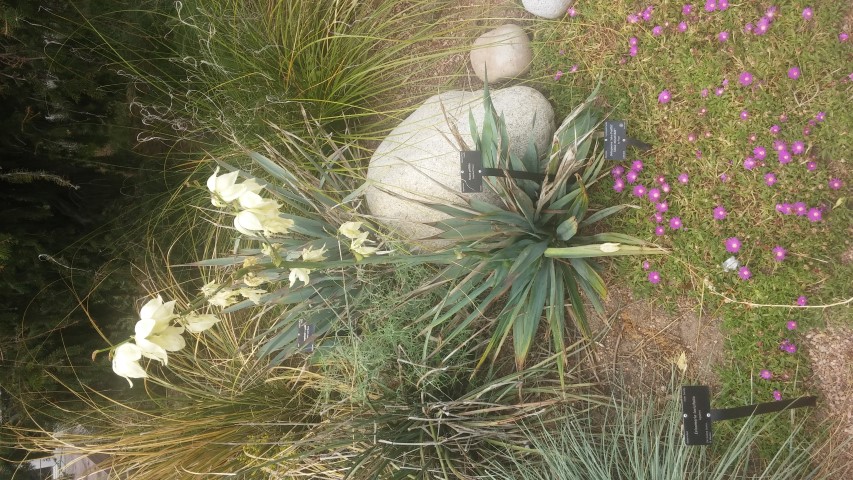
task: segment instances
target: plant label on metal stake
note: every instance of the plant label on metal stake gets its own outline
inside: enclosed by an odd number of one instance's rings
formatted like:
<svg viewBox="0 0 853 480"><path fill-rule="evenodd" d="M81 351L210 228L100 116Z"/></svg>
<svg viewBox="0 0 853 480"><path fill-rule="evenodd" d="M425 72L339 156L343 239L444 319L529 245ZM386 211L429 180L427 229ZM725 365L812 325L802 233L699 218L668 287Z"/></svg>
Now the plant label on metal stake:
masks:
<svg viewBox="0 0 853 480"><path fill-rule="evenodd" d="M811 396L782 401L767 402L739 407L722 409L710 409L710 389L706 386L683 386L681 392L681 402L683 422L683 429L685 445L710 445L712 441L712 422L716 421L750 417L754 415L778 412L788 409L807 407L812 407L816 405L816 397Z"/></svg>
<svg viewBox="0 0 853 480"><path fill-rule="evenodd" d="M314 350L314 345L312 337L314 333L314 325L307 323L302 319L299 319L298 323L297 342L297 348L304 348L306 353L310 353Z"/></svg>
<svg viewBox="0 0 853 480"><path fill-rule="evenodd" d="M460 151L460 158L461 193L477 193L482 192L482 180L484 176L509 178L542 182L547 178L552 181L555 176L537 173L497 168L483 168L482 155L480 151Z"/></svg>
<svg viewBox="0 0 853 480"><path fill-rule="evenodd" d="M481 152L477 151L460 151L461 193L473 193L482 191L482 169L483 169Z"/></svg>
<svg viewBox="0 0 853 480"><path fill-rule="evenodd" d="M627 142L626 125L625 121L606 121L604 127L605 160L624 161L626 156Z"/></svg>
<svg viewBox="0 0 853 480"><path fill-rule="evenodd" d="M616 120L612 121L605 121L604 126L604 152L606 160L624 161L626 157L626 148L630 145L642 150L648 150L651 146L645 143L627 136L627 123L623 120Z"/></svg>

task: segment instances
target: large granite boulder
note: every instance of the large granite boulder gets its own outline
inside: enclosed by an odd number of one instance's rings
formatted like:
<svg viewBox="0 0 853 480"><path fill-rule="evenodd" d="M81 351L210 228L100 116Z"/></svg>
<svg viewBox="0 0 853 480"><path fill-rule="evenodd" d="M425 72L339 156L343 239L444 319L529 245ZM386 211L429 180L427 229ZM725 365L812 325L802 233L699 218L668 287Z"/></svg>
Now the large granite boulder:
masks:
<svg viewBox="0 0 853 480"><path fill-rule="evenodd" d="M533 57L533 53L528 36L521 27L513 24L505 24L483 34L474 41L470 57L472 68L479 79L485 81L487 73L489 83L495 83L520 76L529 71Z"/></svg>
<svg viewBox="0 0 853 480"><path fill-rule="evenodd" d="M560 18L567 13L567 10L574 0L522 0L524 8L530 13L539 17L551 19L555 19Z"/></svg>
<svg viewBox="0 0 853 480"><path fill-rule="evenodd" d="M432 250L448 245L447 241L423 240L436 234L439 230L424 224L447 218L447 215L422 205L418 201L453 203L461 204L463 198L475 198L499 205L499 199L484 186L484 193L461 194L460 151L464 149L454 139L454 130L458 132L470 150L474 148L469 126L469 110L473 115L481 132L484 115L483 90L471 92L451 91L431 97L391 132L375 151L369 163L365 196L371 214L398 234L420 248ZM540 152L548 151L555 128L553 109L545 97L534 89L522 86L491 90L492 101L498 113L504 115L512 154L522 156L532 138Z"/></svg>

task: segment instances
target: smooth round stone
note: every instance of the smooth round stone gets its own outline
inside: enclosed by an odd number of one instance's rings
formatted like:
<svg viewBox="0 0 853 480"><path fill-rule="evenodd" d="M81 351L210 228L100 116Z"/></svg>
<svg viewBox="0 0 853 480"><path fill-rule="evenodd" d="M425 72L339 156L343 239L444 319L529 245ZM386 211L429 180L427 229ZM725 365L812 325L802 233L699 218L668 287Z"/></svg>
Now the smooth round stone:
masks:
<svg viewBox="0 0 853 480"><path fill-rule="evenodd" d="M529 71L532 61L533 53L528 36L521 27L513 24L505 24L481 35L474 42L470 57L471 64L475 73L480 80L486 81L487 76L490 84L517 77L523 75Z"/></svg>
<svg viewBox="0 0 853 480"><path fill-rule="evenodd" d="M567 13L568 8L572 4L573 0L523 0L522 2L525 9L530 13L539 17L551 19L555 19L560 18Z"/></svg>

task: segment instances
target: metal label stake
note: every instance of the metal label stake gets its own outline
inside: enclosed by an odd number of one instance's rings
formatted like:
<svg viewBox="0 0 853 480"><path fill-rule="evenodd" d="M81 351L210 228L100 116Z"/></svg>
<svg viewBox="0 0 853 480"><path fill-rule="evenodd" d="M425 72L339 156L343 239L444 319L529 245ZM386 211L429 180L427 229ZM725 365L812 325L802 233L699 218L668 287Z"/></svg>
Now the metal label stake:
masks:
<svg viewBox="0 0 853 480"><path fill-rule="evenodd" d="M767 402L739 407L720 409L710 409L710 389L706 386L683 386L681 392L684 440L686 445L710 445L712 441L712 422L750 417L754 415L778 412L790 409L816 406L816 397L811 396L782 401Z"/></svg>

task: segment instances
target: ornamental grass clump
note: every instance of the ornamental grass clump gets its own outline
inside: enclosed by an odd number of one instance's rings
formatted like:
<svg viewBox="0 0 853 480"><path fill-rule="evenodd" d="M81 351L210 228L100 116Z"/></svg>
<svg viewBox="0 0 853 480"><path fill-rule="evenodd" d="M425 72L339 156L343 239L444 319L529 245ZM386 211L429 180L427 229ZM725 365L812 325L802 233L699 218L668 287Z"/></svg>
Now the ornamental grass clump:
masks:
<svg viewBox="0 0 853 480"><path fill-rule="evenodd" d="M565 304L576 329L587 336L590 332L582 294L598 313L603 312L602 298L607 294L604 283L592 258L596 257L645 254L661 254L667 252L633 236L600 231L599 221L630 206L616 205L591 212L587 189L599 180L604 164L603 153L593 135L599 121L592 108L597 89L565 119L555 133L550 152L542 158L532 142L521 159L510 154L505 123L493 107L487 87L484 91L485 117L482 132L478 132L472 116L470 123L475 148L481 152L484 167L546 174L542 182L501 177L484 177L484 184L499 196L502 205L498 206L472 199L459 204L428 204L451 217L431 224L442 231L433 238L451 241L457 259L436 275L435 284L451 283L453 287L442 301L418 320L429 322L424 331L429 338L440 337L442 342L454 342L477 318L494 314L495 326L480 362L497 355L511 334L517 368L524 366L543 316L548 325L553 351L563 352L567 333Z"/></svg>
<svg viewBox="0 0 853 480"><path fill-rule="evenodd" d="M714 443L707 447L687 446L683 442L681 410L674 391L665 403L656 398L612 399L608 406L585 413L568 415L557 429L536 429L528 432L531 449L523 451L508 451L509 459L494 460L482 477L497 480L566 480L573 479L596 480L630 479L679 480L685 479L720 480L736 478L759 480L789 480L842 478L846 469L844 455L850 442L837 427L833 432L831 426L816 438L808 438L805 434L806 419L793 412L754 417L730 426L723 422L716 428L733 430L729 441L722 441L715 434ZM761 458L755 453L763 441L762 434L775 423L789 423L791 431L781 439L780 448L768 458ZM772 377L771 372L764 370L762 376Z"/></svg>

